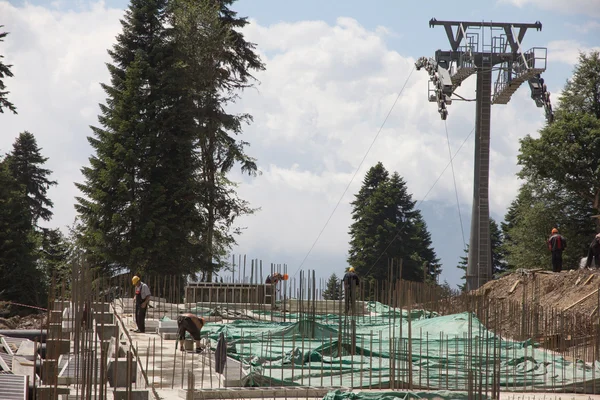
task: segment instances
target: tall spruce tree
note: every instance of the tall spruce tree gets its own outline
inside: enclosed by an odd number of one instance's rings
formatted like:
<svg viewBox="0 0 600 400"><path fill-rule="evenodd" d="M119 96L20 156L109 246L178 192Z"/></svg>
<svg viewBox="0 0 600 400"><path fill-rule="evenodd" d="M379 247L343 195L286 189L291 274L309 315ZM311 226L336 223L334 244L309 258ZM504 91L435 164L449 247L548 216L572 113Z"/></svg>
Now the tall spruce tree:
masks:
<svg viewBox="0 0 600 400"><path fill-rule="evenodd" d="M425 223L419 210L415 209L415 203L408 191L404 181L396 171L391 177L382 163L378 163L367 172L360 190L351 204L353 208L352 214L353 222L350 228L350 247L348 261L363 276L371 276L380 281L388 279L388 259L403 259L402 279L422 281L439 273L440 265L431 244L431 239Z"/></svg>
<svg viewBox="0 0 600 400"><path fill-rule="evenodd" d="M51 210L53 203L47 196L47 190L52 186L57 184L57 181L52 181L48 178L53 172L42 167L49 158L41 156L41 151L33 134L26 131L20 134L13 145L13 150L6 156L6 161L13 176L24 191L29 207L33 225L36 226L40 218L46 221L50 220L53 214Z"/></svg>
<svg viewBox="0 0 600 400"><path fill-rule="evenodd" d="M31 212L23 188L12 175L7 162L4 160L0 162L0 298L32 305L43 305L46 299L36 265L34 232L32 222Z"/></svg>
<svg viewBox="0 0 600 400"><path fill-rule="evenodd" d="M39 258L41 268L44 273L46 282L51 283L53 279L58 288L63 282L68 282L70 275L70 268L68 263L70 251L69 245L66 239L59 229L43 229L41 237L41 254Z"/></svg>
<svg viewBox="0 0 600 400"><path fill-rule="evenodd" d="M0 54L0 113L4 113L4 109L7 109L15 114L17 114L16 108L13 103L10 102L7 97L9 93L6 89L6 86L3 80L8 77L13 77L13 74L11 70L12 65L3 64L2 60L4 56ZM8 32L0 32L0 43L4 41L4 39L8 34ZM4 26L0 25L0 30Z"/></svg>
<svg viewBox="0 0 600 400"><path fill-rule="evenodd" d="M241 166L242 172L255 176L257 169L256 161L245 153L247 142L234 138L242 133L244 125L253 119L247 114L232 114L226 109L238 98L240 91L254 85L253 71L262 71L265 67L254 50L254 44L247 42L240 30L249 23L247 19L239 17L230 8L233 0L173 0L170 12L176 46L181 64L185 66L182 75L183 85L187 90L189 108L183 114L188 128L195 133L196 145L200 163L198 177L201 195L198 200L205 224L202 240L205 245L205 257L203 266L209 282L214 271L225 264L228 251L235 242L234 234L239 233L239 229L230 231L237 216L253 212L248 203L236 196L234 184L226 176L236 163Z"/></svg>
<svg viewBox="0 0 600 400"><path fill-rule="evenodd" d="M323 292L323 298L326 300L339 300L343 298L342 282L334 272L329 278L326 284L326 288Z"/></svg>
<svg viewBox="0 0 600 400"><path fill-rule="evenodd" d="M194 272L201 246L195 230L201 226L195 201L198 194L194 173L197 166L194 154L192 133L178 121L184 116L186 98L182 94L178 78L180 72L173 45L164 26L166 0L132 0L122 22L123 30L117 37L117 42L109 53L113 61L108 67L111 77L111 85L102 85L108 96L106 105L101 105L100 127L92 127L94 136L88 138L96 154L90 158L90 166L82 169L86 183L76 185L86 197L78 197L76 207L81 217L83 229L82 242L92 262L107 271L124 268L137 273L184 274Z"/></svg>

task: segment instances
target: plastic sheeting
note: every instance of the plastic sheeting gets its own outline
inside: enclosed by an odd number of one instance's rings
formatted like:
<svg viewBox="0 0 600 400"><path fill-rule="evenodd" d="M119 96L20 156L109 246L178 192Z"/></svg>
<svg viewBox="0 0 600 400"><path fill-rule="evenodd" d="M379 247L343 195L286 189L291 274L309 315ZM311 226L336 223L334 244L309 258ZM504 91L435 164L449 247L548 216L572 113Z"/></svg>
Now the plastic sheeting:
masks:
<svg viewBox="0 0 600 400"><path fill-rule="evenodd" d="M326 386L381 389L389 388L392 380L395 386L428 389L465 390L469 379L481 380L484 386L492 386L495 371L501 371L496 378L501 388L517 390L550 390L555 389L584 392L600 391L600 369L598 363L571 362L554 352L541 349L530 341L504 340L485 328L475 316L465 313L443 316L423 310L403 310L390 308L378 303L368 304L371 316L357 317L353 320L345 316L330 315L318 316L311 320L292 315L285 317L293 322L239 321L224 325L207 325L204 331L216 342L221 332L225 335L229 356L241 361L246 368L246 384L251 386L283 385Z"/></svg>

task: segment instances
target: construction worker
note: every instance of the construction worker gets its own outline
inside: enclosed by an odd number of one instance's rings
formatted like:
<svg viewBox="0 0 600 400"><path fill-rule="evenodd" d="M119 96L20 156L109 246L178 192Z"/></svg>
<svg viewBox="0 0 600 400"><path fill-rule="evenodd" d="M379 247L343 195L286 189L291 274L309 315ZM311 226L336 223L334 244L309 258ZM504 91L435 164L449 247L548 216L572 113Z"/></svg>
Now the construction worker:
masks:
<svg viewBox="0 0 600 400"><path fill-rule="evenodd" d="M551 232L551 237L547 240L548 247L551 252L551 256L552 262L553 272L561 272L562 268L562 252L566 249L567 245L567 241L559 232L557 228L553 228Z"/></svg>
<svg viewBox="0 0 600 400"><path fill-rule="evenodd" d="M275 285L280 282L278 281L284 280L284 276L281 274L277 272L276 272L272 275L267 276L265 283L267 284L271 284Z"/></svg>
<svg viewBox="0 0 600 400"><path fill-rule="evenodd" d="M133 332L140 333L145 333L145 319L147 310L151 297L150 288L144 283L141 280L137 275L132 278L132 282L135 287L135 294L134 298L135 306L135 319L138 329Z"/></svg>
<svg viewBox="0 0 600 400"><path fill-rule="evenodd" d="M200 343L200 333L205 323L204 319L195 315L189 313L185 313L178 316L177 320L178 328L178 335L180 343L180 351L184 351L184 344L185 336L186 332L189 332L191 336L192 336L196 343L196 352L199 353L202 351Z"/></svg>
<svg viewBox="0 0 600 400"><path fill-rule="evenodd" d="M589 268L591 267L593 261L596 268L600 268L600 233L595 236L590 245L588 251L587 259L586 263L586 267Z"/></svg>
<svg viewBox="0 0 600 400"><path fill-rule="evenodd" d="M360 281L358 276L355 272L354 267L350 267L346 273L343 278L343 282L345 293L345 312L348 313L351 306L354 315L355 309L355 299L356 289L359 285Z"/></svg>

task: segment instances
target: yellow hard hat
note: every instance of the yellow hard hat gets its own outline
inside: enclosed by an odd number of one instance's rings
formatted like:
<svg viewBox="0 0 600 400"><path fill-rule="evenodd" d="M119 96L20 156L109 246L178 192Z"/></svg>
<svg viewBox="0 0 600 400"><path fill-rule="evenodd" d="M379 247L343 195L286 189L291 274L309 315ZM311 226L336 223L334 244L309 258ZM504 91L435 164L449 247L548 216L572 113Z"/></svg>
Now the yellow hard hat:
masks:
<svg viewBox="0 0 600 400"><path fill-rule="evenodd" d="M137 284L140 280L141 279L137 276L133 276L132 280L132 284L134 285L138 285Z"/></svg>
<svg viewBox="0 0 600 400"><path fill-rule="evenodd" d="M355 272L355 271L354 267L350 267L349 270L349 272Z"/></svg>

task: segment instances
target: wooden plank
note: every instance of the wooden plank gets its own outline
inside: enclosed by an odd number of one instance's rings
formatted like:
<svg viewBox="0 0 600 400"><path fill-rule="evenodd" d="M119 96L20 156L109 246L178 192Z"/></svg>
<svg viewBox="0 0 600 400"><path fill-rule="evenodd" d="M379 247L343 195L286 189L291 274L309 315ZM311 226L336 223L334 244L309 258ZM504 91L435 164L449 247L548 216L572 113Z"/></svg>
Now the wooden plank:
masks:
<svg viewBox="0 0 600 400"><path fill-rule="evenodd" d="M594 314L598 311L598 307L597 305L590 315L590 318L594 316Z"/></svg>
<svg viewBox="0 0 600 400"><path fill-rule="evenodd" d="M575 306L583 302L592 296L598 293L599 289L596 289L591 293L585 296L569 306L563 309L563 311L566 311Z"/></svg>
<svg viewBox="0 0 600 400"><path fill-rule="evenodd" d="M591 274L583 284L583 285L587 285L595 275L593 274Z"/></svg>
<svg viewBox="0 0 600 400"><path fill-rule="evenodd" d="M512 294L515 290L517 286L521 281L520 279L516 281L513 285L509 291L509 294Z"/></svg>

